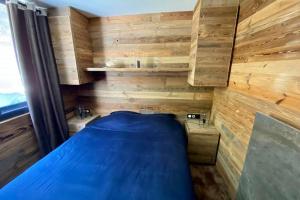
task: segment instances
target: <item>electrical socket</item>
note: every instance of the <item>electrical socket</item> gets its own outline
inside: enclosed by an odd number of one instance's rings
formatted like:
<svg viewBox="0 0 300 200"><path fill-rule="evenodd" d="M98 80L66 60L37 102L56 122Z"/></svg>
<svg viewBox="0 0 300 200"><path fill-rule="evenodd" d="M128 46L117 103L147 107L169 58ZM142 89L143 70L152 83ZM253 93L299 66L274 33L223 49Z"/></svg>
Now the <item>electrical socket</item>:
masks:
<svg viewBox="0 0 300 200"><path fill-rule="evenodd" d="M200 119L200 114L199 113L195 114L197 113L191 113L187 114L187 119Z"/></svg>

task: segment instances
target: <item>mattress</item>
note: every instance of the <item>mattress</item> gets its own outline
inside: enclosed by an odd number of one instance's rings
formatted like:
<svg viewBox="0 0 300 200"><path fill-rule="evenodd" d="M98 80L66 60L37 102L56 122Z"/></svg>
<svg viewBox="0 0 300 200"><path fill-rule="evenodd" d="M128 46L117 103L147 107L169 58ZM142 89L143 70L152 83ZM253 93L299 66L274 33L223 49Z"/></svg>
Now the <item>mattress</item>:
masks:
<svg viewBox="0 0 300 200"><path fill-rule="evenodd" d="M0 190L0 200L103 200L126 199L147 200L185 200L194 199L194 195L186 149L187 142L184 129L176 120L173 115L163 114L156 114L146 115L130 112L116 112L92 123L72 137Z"/></svg>

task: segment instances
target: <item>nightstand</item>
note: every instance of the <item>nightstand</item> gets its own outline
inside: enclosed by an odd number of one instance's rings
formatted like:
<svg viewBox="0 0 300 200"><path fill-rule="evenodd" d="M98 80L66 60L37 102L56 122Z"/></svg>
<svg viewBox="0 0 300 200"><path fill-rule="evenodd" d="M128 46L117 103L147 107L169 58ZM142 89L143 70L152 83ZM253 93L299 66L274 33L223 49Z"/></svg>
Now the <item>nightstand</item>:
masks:
<svg viewBox="0 0 300 200"><path fill-rule="evenodd" d="M220 135L216 129L213 125L209 125L205 127L201 125L199 125L199 120L188 120L185 122L185 126L188 138L188 153L189 159L191 163L206 164L215 164L219 141Z"/></svg>
<svg viewBox="0 0 300 200"><path fill-rule="evenodd" d="M96 115L91 116L81 119L80 117L76 116L73 117L68 120L69 131L69 135L71 136L75 134L77 132L84 128L86 125L90 123L94 120L101 117L99 116L101 115L94 114Z"/></svg>

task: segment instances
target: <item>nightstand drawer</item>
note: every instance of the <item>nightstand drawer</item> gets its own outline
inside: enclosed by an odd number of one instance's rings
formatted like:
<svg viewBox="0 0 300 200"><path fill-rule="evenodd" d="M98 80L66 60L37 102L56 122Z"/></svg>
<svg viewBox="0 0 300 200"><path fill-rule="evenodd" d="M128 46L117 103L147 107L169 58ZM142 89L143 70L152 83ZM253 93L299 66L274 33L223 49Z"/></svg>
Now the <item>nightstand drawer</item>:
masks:
<svg viewBox="0 0 300 200"><path fill-rule="evenodd" d="M189 153L189 156L188 156L191 163L200 164L207 164L212 165L210 164L215 164L216 160L216 156L214 155L205 155L195 154Z"/></svg>
<svg viewBox="0 0 300 200"><path fill-rule="evenodd" d="M202 155L206 154L215 155L216 151L217 145L206 145L206 146L199 144L201 145L194 145L189 143L188 146L188 151L189 153L198 154L202 154Z"/></svg>
<svg viewBox="0 0 300 200"><path fill-rule="evenodd" d="M204 145L204 146L211 145L217 145L218 143L219 138L219 134L213 135L201 135L201 133L197 133L199 134L190 134L188 135L188 139L189 143L193 144Z"/></svg>

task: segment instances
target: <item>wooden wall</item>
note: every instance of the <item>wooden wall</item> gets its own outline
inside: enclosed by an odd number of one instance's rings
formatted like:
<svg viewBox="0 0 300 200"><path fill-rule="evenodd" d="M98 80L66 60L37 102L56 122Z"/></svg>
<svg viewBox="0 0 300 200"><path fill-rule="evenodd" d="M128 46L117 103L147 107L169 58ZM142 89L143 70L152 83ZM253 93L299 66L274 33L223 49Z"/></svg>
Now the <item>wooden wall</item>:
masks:
<svg viewBox="0 0 300 200"><path fill-rule="evenodd" d="M52 42L57 65L61 84L72 85L77 85L87 83L93 81L92 77L84 69L93 66L93 60L91 42L88 31L88 26L89 20L84 16L72 8L66 7L68 8L53 8L48 10L48 16Z"/></svg>
<svg viewBox="0 0 300 200"><path fill-rule="evenodd" d="M75 54L74 45L72 34L71 23L69 15L69 9L49 9L48 13L48 17L52 43L56 60L58 72L61 84L68 84L70 83L75 84L79 84L78 73Z"/></svg>
<svg viewBox="0 0 300 200"><path fill-rule="evenodd" d="M95 66L135 67L137 59L141 60L141 67L171 67L188 68L190 44L191 38L191 28L192 12L176 12L174 13L162 13L141 15L114 17L95 18L90 20L89 28L92 41ZM134 111L149 110L160 112L171 112L176 114L181 117L185 116L189 112L197 112L210 109L212 102L212 89L208 88L196 88L190 87L187 83L187 73L113 73L98 73L97 75L100 80L93 84L80 86L79 93L79 99L80 103L95 109L96 113L107 114L116 110L130 110Z"/></svg>
<svg viewBox="0 0 300 200"><path fill-rule="evenodd" d="M87 18L80 13L74 10L75 9L70 9L70 17L74 47L75 54L76 58L76 62L77 66L79 83L82 84L94 81L91 75L84 70L89 67L93 67L93 58L91 40L89 35L88 26L89 22L88 18Z"/></svg>
<svg viewBox="0 0 300 200"><path fill-rule="evenodd" d="M89 27L90 34L92 41L94 60L95 65L99 67L107 65L110 66L116 66L135 67L137 58L141 61L141 67L188 67L191 35L191 26L192 12L177 12L173 13L163 13L113 17L104 17L91 19Z"/></svg>
<svg viewBox="0 0 300 200"><path fill-rule="evenodd" d="M212 118L214 119L215 125L221 133L221 137L217 165L218 168L226 179L230 188L231 196L235 195L246 154L249 140L251 135L255 112L262 112L271 115L300 129L300 28L300 0L268 0L264 1L248 0L240 0L240 12L235 43L233 63L231 70L229 86L227 89L216 89L214 93L213 112Z"/></svg>
<svg viewBox="0 0 300 200"><path fill-rule="evenodd" d="M94 111L103 115L109 114L110 112L120 110L129 110L138 112L143 111L151 111L169 113L173 113L183 118L188 112L198 112L208 110L211 108L212 100L212 89L205 88L201 89L193 88L186 83L187 73L181 74L141 74L137 75L131 74L124 74L118 73L114 74L110 73L100 81L94 84L82 86L79 92L80 97L79 98L80 103L94 109Z"/></svg>
<svg viewBox="0 0 300 200"><path fill-rule="evenodd" d="M24 170L30 166L40 158L39 150L33 129L31 120L29 114L24 115L20 116L0 123L0 184L0 188Z"/></svg>
<svg viewBox="0 0 300 200"><path fill-rule="evenodd" d="M190 54L190 62L189 66L191 70L188 77L188 82L194 86L202 86L223 87L227 86L229 70L231 62L232 52L236 26L238 6L238 0L226 0L228 1L220 0L215 1L207 0L199 0L194 10L192 30L192 38Z"/></svg>
<svg viewBox="0 0 300 200"><path fill-rule="evenodd" d="M75 115L74 111L78 105L78 88L75 86L73 86L61 85L61 91L63 99L64 104L64 108L67 120L68 119Z"/></svg>

